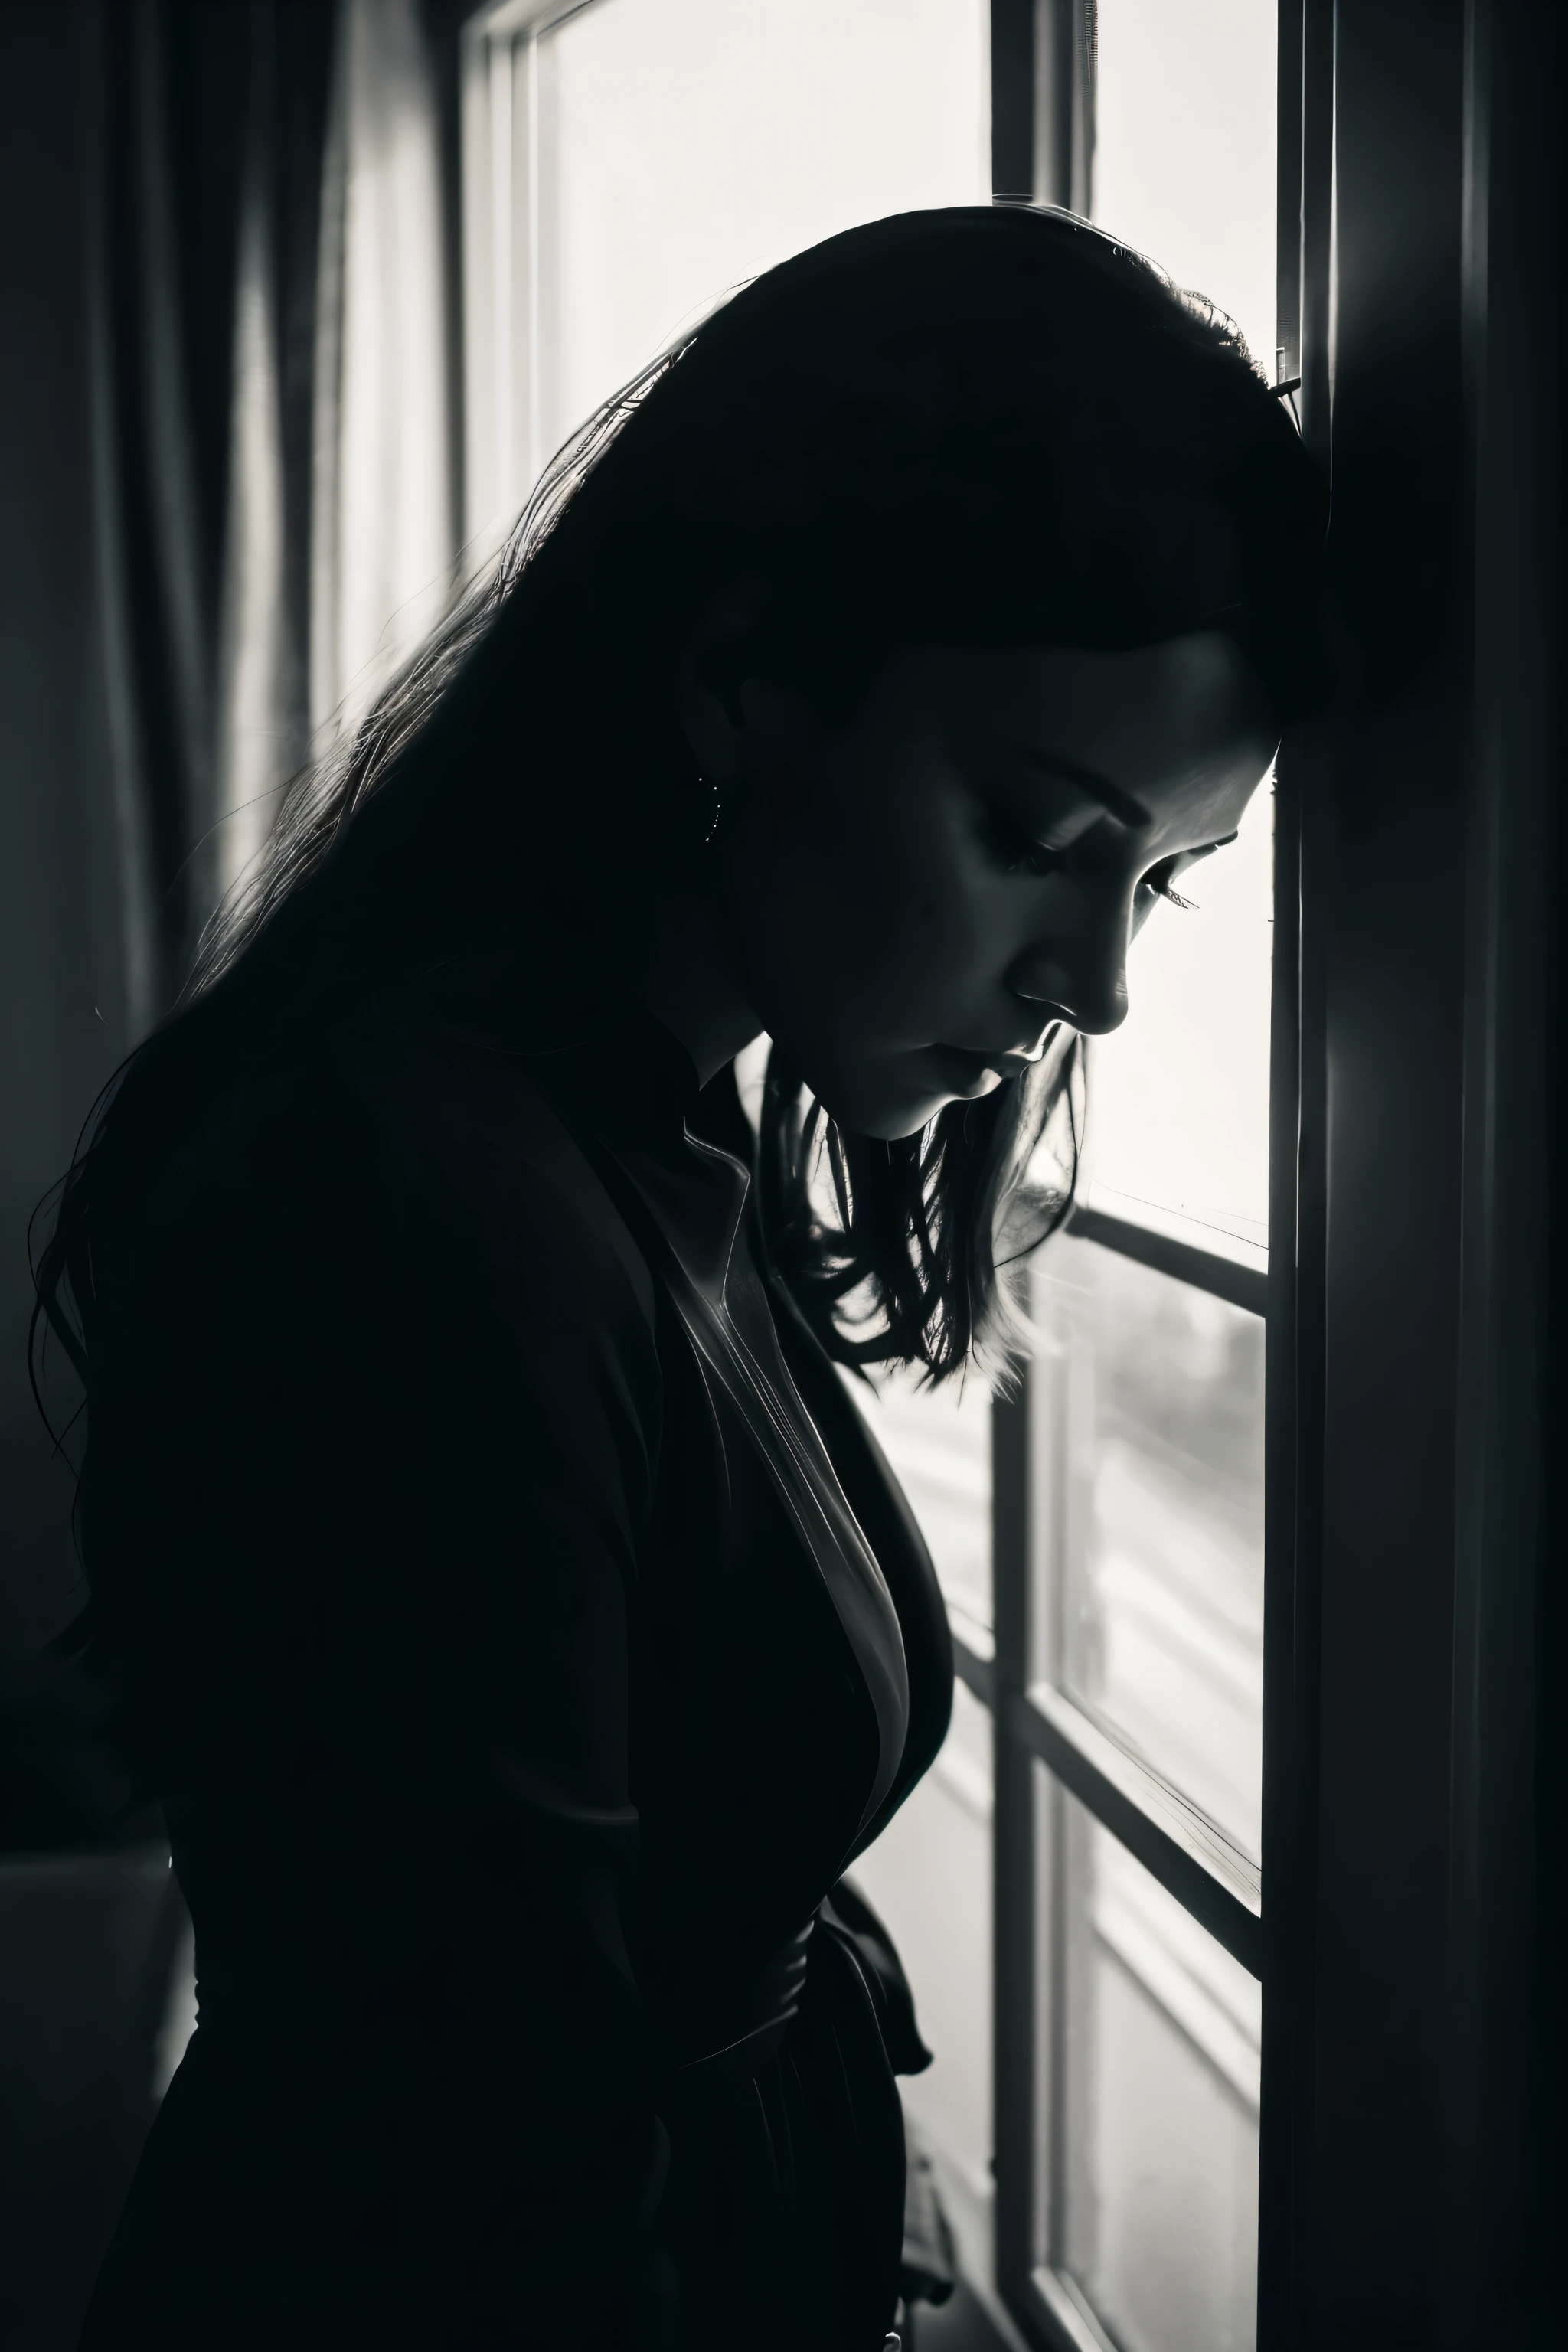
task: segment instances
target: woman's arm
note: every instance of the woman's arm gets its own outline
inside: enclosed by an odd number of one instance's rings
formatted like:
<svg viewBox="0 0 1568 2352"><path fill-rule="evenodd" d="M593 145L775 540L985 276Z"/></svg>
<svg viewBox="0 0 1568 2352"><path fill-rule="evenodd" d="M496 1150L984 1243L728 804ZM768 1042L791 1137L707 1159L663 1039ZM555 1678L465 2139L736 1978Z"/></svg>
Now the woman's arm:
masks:
<svg viewBox="0 0 1568 2352"><path fill-rule="evenodd" d="M452 2102L451 2137L465 2152L448 2189L449 2237L478 2312L526 2313L518 2343L653 2342L647 2304L662 2291L654 2223L668 2149L656 2110L663 2056L632 1977L624 1924L637 1862L637 1826L627 1787L626 1610L653 1492L661 1408L652 1286L641 1257L587 1163L514 1066L461 1055L422 1066L439 1171L475 1251L471 1282L481 1295L476 1349L444 1386L438 1453L447 1506L435 1537L435 1575L467 1590L480 1561L485 1599L449 1646L443 1676L454 1740L443 1758L475 1843L457 1878L446 2091Z"/></svg>
<svg viewBox="0 0 1568 2352"><path fill-rule="evenodd" d="M626 1606L658 1459L659 1386L647 1269L559 1129L512 1073L436 1054L370 1097L333 1077L252 1093L246 1114L172 1171L107 1276L97 1311L106 1382L94 1406L84 1538L166 1808L197 1930L205 2042L279 2069L290 2090L231 2133L220 2093L197 2119L205 2217L143 2197L144 2282L176 2253L205 2262L215 2316L244 2303L253 2260L306 2318L340 2271L378 2309L378 2339L579 2346L649 2343L662 2267L654 2224L668 2150L657 2107L661 2056L631 1976L623 1926L638 1836L626 1784Z"/></svg>

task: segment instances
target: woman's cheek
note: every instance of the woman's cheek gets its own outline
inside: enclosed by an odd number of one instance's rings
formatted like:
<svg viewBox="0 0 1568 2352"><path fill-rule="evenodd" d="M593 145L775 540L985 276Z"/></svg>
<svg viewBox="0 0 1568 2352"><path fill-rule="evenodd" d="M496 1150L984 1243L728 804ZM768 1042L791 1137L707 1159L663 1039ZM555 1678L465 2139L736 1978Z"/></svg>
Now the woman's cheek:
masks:
<svg viewBox="0 0 1568 2352"><path fill-rule="evenodd" d="M951 952L970 959L984 951L986 944L1016 919L1016 909L1007 894L996 889L993 876L976 870L974 860L960 848L944 868L926 874L920 913L924 929L946 943Z"/></svg>

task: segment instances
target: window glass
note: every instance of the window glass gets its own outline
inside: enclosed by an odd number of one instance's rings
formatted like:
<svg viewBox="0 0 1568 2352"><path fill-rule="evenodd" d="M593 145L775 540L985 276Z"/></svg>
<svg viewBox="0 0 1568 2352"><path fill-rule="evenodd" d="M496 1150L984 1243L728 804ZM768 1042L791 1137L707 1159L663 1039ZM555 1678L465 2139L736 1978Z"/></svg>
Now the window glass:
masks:
<svg viewBox="0 0 1568 2352"><path fill-rule="evenodd" d="M1237 840L1183 875L1177 887L1193 907L1156 906L1129 954L1129 1015L1123 1029L1090 1045L1087 1141L1081 1195L1091 1204L1250 1264L1262 1265L1268 1239L1269 1024L1272 924L1272 793L1265 785L1250 803Z"/></svg>
<svg viewBox="0 0 1568 2352"><path fill-rule="evenodd" d="M931 1555L955 1633L983 1658L993 1655L991 1524L991 1391L973 1370L934 1391L910 1370L873 1368L867 1378L845 1370L842 1377L904 1491ZM764 1034L735 1057L735 1078L741 1102L753 1129L758 1125L771 1041Z"/></svg>
<svg viewBox="0 0 1568 2352"><path fill-rule="evenodd" d="M1037 1475L1034 1535L1037 1675L1047 1677L1206 1815L1254 1863L1260 1857L1263 1563L1263 1320L1084 1239L1063 1236L1043 1252L1035 1274L1035 1318L1043 1336L1032 1385Z"/></svg>
<svg viewBox="0 0 1568 2352"><path fill-rule="evenodd" d="M1272 381L1276 320L1277 8L1263 0L1099 0L1092 209L1098 223L1159 262L1179 283L1212 298L1239 323L1255 358Z"/></svg>
<svg viewBox="0 0 1568 2352"><path fill-rule="evenodd" d="M737 6L734 0L595 0L539 42L536 102L539 347L536 466L596 405L726 290L837 230L901 209L982 201L989 193L985 0L791 0L790 6Z"/></svg>
<svg viewBox="0 0 1568 2352"><path fill-rule="evenodd" d="M1187 1236L1237 1255L1267 1240L1270 808L1266 792L1255 798L1239 842L1194 870L1186 891L1202 911L1157 908L1130 959L1130 1018L1121 1032L1092 1046L1087 1194L1111 1212L1167 1224L1172 1212L1210 1229ZM1092 204L1096 220L1235 317L1268 380L1276 378L1276 6L1263 0L1100 0Z"/></svg>
<svg viewBox="0 0 1568 2352"><path fill-rule="evenodd" d="M850 1875L889 1928L909 1971L920 2030L934 2058L931 2068L900 2083L910 2116L931 2134L977 2203L987 2202L992 2188L992 1881L993 1737L990 1715L961 1683L955 1686L952 1728L938 1759L873 1846L855 1863Z"/></svg>
<svg viewBox="0 0 1568 2352"><path fill-rule="evenodd" d="M1076 2301L1086 2306L1121 2352L1250 2352L1255 2341L1260 1988L1082 1807L1037 1767L1041 1828L1040 1875L1058 1920L1051 1967L1041 1973L1041 2032L1055 2095L1039 2108L1050 2143L1041 2150L1037 2248Z"/></svg>
<svg viewBox="0 0 1568 2352"><path fill-rule="evenodd" d="M853 1383L858 1401L907 1496L929 1547L956 1634L983 1657L992 1655L991 1461L991 1400L989 1387L973 1371L934 1391L921 1388L912 1373L877 1373L874 1387Z"/></svg>

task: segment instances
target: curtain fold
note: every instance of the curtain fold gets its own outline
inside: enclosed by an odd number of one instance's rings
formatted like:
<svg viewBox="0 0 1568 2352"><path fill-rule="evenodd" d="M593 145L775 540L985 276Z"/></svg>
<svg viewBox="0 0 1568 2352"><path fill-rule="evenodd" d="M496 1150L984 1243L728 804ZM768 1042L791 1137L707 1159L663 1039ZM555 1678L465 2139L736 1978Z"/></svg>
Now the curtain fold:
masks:
<svg viewBox="0 0 1568 2352"><path fill-rule="evenodd" d="M80 0L95 511L123 924L127 1033L138 1038L177 1000L205 922L259 850L288 781L336 719L349 720L441 609L453 561L449 159L444 148L442 84L417 0Z"/></svg>
<svg viewBox="0 0 1568 2352"><path fill-rule="evenodd" d="M441 614L453 584L455 530L448 356L453 341L439 96L430 47L416 0L342 0L324 182L321 300L318 306L314 512L309 710L314 729L353 724L381 684Z"/></svg>

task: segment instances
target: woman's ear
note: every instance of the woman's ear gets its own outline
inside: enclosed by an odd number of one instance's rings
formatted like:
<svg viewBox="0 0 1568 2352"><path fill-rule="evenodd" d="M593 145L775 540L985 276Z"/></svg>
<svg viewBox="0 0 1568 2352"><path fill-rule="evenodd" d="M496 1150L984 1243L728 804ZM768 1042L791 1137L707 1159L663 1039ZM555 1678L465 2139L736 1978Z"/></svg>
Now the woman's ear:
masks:
<svg viewBox="0 0 1568 2352"><path fill-rule="evenodd" d="M746 688L758 668L759 594L754 590L736 589L710 604L687 635L676 660L672 690L674 714L700 772L720 782L736 778L744 762L744 740L748 729Z"/></svg>

